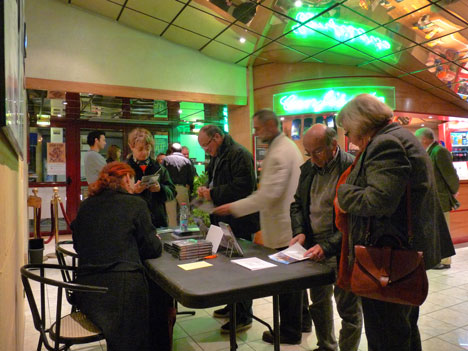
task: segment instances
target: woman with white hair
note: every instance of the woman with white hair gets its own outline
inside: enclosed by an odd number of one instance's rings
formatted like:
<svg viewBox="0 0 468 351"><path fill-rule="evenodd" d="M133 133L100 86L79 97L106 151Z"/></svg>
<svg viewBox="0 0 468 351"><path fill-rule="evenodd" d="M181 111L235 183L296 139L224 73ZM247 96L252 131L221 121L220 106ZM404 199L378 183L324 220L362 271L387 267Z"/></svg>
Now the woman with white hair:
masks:
<svg viewBox="0 0 468 351"><path fill-rule="evenodd" d="M394 113L387 105L372 95L364 94L355 97L342 108L337 117L337 124L344 129L349 140L361 149L360 157L344 184L337 188L337 203L343 212L347 214L349 235L349 247L356 245L402 247L423 251L426 270L439 264L440 258L454 255L454 250L438 199L431 163L426 152L413 134L396 123L392 123ZM369 351L414 351L421 350L421 342L417 324L420 309L414 306L391 303L362 297L362 304ZM410 186L411 221L414 234L413 242L408 241L407 195L406 191L408 182ZM370 236L367 229L370 220ZM352 248L349 255L353 255Z"/></svg>

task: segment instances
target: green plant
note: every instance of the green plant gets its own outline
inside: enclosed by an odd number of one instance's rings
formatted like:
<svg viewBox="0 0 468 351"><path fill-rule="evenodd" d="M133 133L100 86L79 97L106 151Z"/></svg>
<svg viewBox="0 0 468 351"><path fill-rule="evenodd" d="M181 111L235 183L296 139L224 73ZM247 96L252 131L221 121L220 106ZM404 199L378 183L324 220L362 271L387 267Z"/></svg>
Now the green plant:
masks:
<svg viewBox="0 0 468 351"><path fill-rule="evenodd" d="M192 198L196 198L198 195L197 196L197 191L200 186L204 186L208 181L208 174L207 172L203 172L203 173L196 177L195 177L194 181L194 185L192 194ZM208 213L197 208L193 208L192 211L192 215L189 221L190 224L194 224L193 219L191 218L196 217L201 218L206 226L209 227L211 223L210 222L209 213Z"/></svg>

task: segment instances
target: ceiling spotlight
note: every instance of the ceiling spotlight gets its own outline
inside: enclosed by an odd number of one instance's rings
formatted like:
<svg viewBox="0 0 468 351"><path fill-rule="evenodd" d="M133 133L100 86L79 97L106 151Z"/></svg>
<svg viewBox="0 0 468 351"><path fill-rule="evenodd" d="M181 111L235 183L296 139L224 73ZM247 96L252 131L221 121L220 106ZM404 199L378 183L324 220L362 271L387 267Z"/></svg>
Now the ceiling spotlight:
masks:
<svg viewBox="0 0 468 351"><path fill-rule="evenodd" d="M434 116L429 116L428 118L432 119L433 117Z"/></svg>
<svg viewBox="0 0 468 351"><path fill-rule="evenodd" d="M297 7L302 7L303 3L301 2L303 1L297 0L294 2L294 6Z"/></svg>
<svg viewBox="0 0 468 351"><path fill-rule="evenodd" d="M182 114L183 110L182 112L182 109L179 109L178 112L180 114Z"/></svg>
<svg viewBox="0 0 468 351"><path fill-rule="evenodd" d="M57 117L59 117L59 118L63 116L60 114L58 114Z"/></svg>
<svg viewBox="0 0 468 351"><path fill-rule="evenodd" d="M63 103L62 101L63 105L67 105L67 101L63 101Z"/></svg>
<svg viewBox="0 0 468 351"><path fill-rule="evenodd" d="M242 44L246 42L246 39L244 37L240 37L239 40L241 44L242 42Z"/></svg>
<svg viewBox="0 0 468 351"><path fill-rule="evenodd" d="M286 118L282 117L280 119L281 121L285 121L283 120Z"/></svg>
<svg viewBox="0 0 468 351"><path fill-rule="evenodd" d="M425 124L421 124L421 127L425 126L423 125Z"/></svg>

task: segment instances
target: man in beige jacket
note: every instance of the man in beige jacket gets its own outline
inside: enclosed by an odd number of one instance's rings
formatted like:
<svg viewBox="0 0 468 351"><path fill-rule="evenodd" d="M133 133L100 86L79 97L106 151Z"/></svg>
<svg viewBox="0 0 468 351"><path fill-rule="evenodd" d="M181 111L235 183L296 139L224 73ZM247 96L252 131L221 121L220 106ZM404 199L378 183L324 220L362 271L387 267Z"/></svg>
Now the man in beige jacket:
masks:
<svg viewBox="0 0 468 351"><path fill-rule="evenodd" d="M231 214L236 217L241 217L259 211L263 244L267 247L281 250L287 247L292 237L290 206L294 199L300 173L300 168L304 160L298 148L293 141L280 132L279 125L279 120L275 113L264 108L253 115L253 123L256 135L270 145L262 165L259 189L246 198L217 207L213 213L220 215L226 215ZM301 343L302 320L301 316L302 306L302 292L280 296L280 315L281 319L280 334L281 343L297 344ZM273 338L270 332L266 331L263 336L263 340L273 343ZM310 326L304 326L305 331L310 331Z"/></svg>

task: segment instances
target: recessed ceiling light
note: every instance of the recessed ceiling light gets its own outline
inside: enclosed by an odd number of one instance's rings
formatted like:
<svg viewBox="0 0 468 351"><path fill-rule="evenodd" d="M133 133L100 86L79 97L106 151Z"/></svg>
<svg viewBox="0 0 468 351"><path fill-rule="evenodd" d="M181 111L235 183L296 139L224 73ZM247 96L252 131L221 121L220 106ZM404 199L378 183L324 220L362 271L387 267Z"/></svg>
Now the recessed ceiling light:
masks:
<svg viewBox="0 0 468 351"><path fill-rule="evenodd" d="M422 128L424 125L425 124L421 124Z"/></svg>
<svg viewBox="0 0 468 351"><path fill-rule="evenodd" d="M62 115L60 114L58 114L57 117L62 117Z"/></svg>
<svg viewBox="0 0 468 351"><path fill-rule="evenodd" d="M284 117L281 117L280 120L283 121L284 121Z"/></svg>
<svg viewBox="0 0 468 351"><path fill-rule="evenodd" d="M434 116L429 116L428 118L432 119L433 117Z"/></svg>
<svg viewBox="0 0 468 351"><path fill-rule="evenodd" d="M65 105L67 105L67 101L65 101L61 102Z"/></svg>
<svg viewBox="0 0 468 351"><path fill-rule="evenodd" d="M246 39L244 37L240 37L239 40L241 44L242 42L242 44L246 42Z"/></svg>
<svg viewBox="0 0 468 351"><path fill-rule="evenodd" d="M179 115L180 114L183 112L180 108L178 111Z"/></svg>
<svg viewBox="0 0 468 351"><path fill-rule="evenodd" d="M295 4L294 2L295 7L302 7L302 1L298 0L296 2L295 0Z"/></svg>

